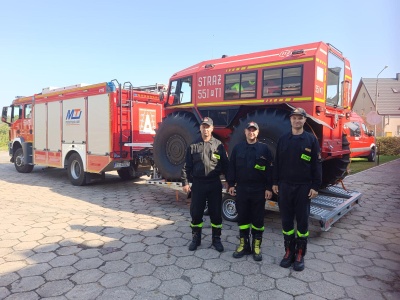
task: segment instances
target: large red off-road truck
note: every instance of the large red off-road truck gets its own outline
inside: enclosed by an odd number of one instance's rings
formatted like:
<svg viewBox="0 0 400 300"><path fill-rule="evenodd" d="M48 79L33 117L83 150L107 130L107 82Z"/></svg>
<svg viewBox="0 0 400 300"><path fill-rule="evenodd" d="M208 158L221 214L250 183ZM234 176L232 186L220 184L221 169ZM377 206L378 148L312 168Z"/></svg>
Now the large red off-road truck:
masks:
<svg viewBox="0 0 400 300"><path fill-rule="evenodd" d="M207 116L214 120L214 135L222 141L229 152L240 141L244 139L243 129L247 122L254 121L260 125L259 139L267 144L274 154L279 137L290 129L289 113L293 107L302 107L307 111L308 117L305 129L311 132L317 137L321 147L323 163L323 182L325 186L336 183L346 175L350 152L349 145L343 130L343 125L350 117L351 88L352 82L350 63L339 50L329 44L319 42L248 54L229 56L202 62L175 73L170 80L169 87L164 109L165 116L157 131L154 142L154 157L156 165L163 177L169 180L178 180L184 160L186 146L199 137L199 120Z"/></svg>
<svg viewBox="0 0 400 300"><path fill-rule="evenodd" d="M323 188L311 204L311 217L320 221L321 229L326 230L356 204L361 197L360 193L345 190L333 185L343 179L347 174L347 167L350 161L350 149L343 125L350 120L350 111L352 80L350 63L339 50L329 44L319 42L247 54L232 56L225 55L220 58L201 62L176 73L170 79L168 91L164 104L164 117L156 132L153 148L155 165L164 181L179 181L187 146L200 137L199 125L201 119L207 116L214 120L214 135L223 142L229 153L237 143L244 139L244 128L249 121L256 121L260 128L259 139L268 145L275 155L278 138L291 129L289 114L294 107L302 107L308 112L305 129L316 136L321 146L323 163ZM224 194L222 209L224 218L233 221L237 218L234 197ZM270 210L278 210L277 201L267 201L266 208ZM154 184L161 183L155 179Z"/></svg>

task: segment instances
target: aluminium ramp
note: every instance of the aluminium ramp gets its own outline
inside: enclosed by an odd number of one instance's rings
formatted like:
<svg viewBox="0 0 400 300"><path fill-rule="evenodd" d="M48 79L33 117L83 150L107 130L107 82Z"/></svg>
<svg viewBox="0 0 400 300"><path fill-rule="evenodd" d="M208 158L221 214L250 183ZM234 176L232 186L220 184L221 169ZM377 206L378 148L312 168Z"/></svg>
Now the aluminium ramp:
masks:
<svg viewBox="0 0 400 300"><path fill-rule="evenodd" d="M319 190L319 195L315 198L311 200L310 217L319 221L322 231L326 231L330 229L332 225L352 209L356 204L360 203L362 194L358 192L349 190L345 190L336 186L331 186L324 189Z"/></svg>

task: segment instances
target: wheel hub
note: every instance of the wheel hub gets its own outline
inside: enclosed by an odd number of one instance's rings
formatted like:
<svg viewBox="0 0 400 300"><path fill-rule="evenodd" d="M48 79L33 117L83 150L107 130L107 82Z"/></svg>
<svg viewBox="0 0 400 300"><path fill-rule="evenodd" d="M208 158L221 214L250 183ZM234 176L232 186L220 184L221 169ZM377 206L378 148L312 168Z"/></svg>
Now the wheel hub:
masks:
<svg viewBox="0 0 400 300"><path fill-rule="evenodd" d="M183 137L179 135L173 135L167 140L166 147L166 151L167 157L170 162L175 165L178 165L183 163L185 159L185 154L187 145Z"/></svg>

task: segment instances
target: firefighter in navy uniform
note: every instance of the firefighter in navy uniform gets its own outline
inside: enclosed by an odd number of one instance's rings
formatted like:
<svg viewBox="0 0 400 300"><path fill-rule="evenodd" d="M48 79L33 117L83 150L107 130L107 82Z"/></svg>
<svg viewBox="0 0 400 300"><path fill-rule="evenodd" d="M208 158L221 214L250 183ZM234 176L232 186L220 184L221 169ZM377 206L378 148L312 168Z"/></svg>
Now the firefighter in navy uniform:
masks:
<svg viewBox="0 0 400 300"><path fill-rule="evenodd" d="M290 119L292 128L291 132L284 135L279 139L274 163L273 182L273 192L278 195L278 201L282 222L284 240L285 254L280 263L280 267L289 268L293 263L293 269L301 272L304 268L304 258L307 248L307 239L309 235L308 226L310 211L310 205L311 199L317 196L322 179L322 172L320 150L319 144L317 138L313 135L305 131L303 127L306 121L306 113L304 109L300 108L295 108L290 115ZM297 230L295 233L294 218L296 218L297 226Z"/></svg>
<svg viewBox="0 0 400 300"><path fill-rule="evenodd" d="M203 223L203 215L207 201L212 230L212 245L216 250L220 252L224 251L220 236L221 236L222 220L221 212L222 196L222 184L220 178L221 173L226 175L228 167L228 158L223 144L212 136L213 126L213 121L210 117L205 117L200 125L201 139L190 145L187 149L185 163L183 167L181 179L184 193L191 193L191 203L190 207L192 236L192 240L189 246L189 251L194 251L201 243L201 238ZM192 182L192 187L189 186L189 182Z"/></svg>
<svg viewBox="0 0 400 300"><path fill-rule="evenodd" d="M240 238L239 245L233 255L234 258L239 258L252 253L255 261L262 261L261 247L262 239L264 228L264 215L266 199L271 199L272 195L272 155L267 145L260 142L257 139L259 128L258 124L254 122L249 122L245 129L246 140L236 145L233 149L230 158L227 180L229 187L228 191L230 195L234 196L236 191L236 207L238 214L239 238ZM250 246L250 228L252 237L252 246Z"/></svg>

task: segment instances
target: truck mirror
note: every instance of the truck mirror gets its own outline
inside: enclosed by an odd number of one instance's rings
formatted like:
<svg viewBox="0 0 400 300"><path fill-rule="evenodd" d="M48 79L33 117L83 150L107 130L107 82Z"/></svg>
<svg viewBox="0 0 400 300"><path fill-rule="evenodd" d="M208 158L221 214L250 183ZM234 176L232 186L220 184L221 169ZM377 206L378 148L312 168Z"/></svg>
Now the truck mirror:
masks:
<svg viewBox="0 0 400 300"><path fill-rule="evenodd" d="M161 91L159 94L159 98L160 102L163 102L164 98L164 93Z"/></svg>
<svg viewBox="0 0 400 300"><path fill-rule="evenodd" d="M11 115L8 115L8 111L9 107L3 107L1 120L2 122L7 124L11 124Z"/></svg>
<svg viewBox="0 0 400 300"><path fill-rule="evenodd" d="M374 136L374 132L375 131L371 130L370 131L369 130L367 134L369 135L367 136Z"/></svg>

